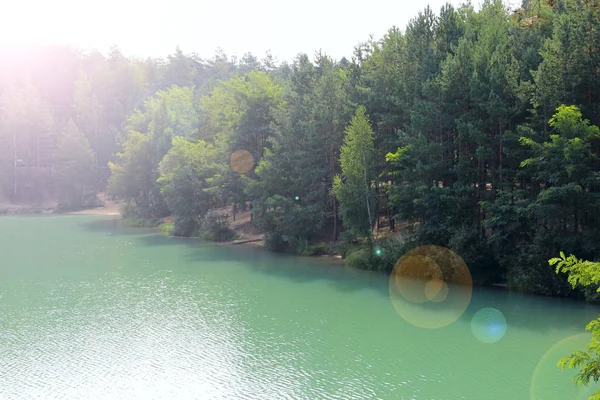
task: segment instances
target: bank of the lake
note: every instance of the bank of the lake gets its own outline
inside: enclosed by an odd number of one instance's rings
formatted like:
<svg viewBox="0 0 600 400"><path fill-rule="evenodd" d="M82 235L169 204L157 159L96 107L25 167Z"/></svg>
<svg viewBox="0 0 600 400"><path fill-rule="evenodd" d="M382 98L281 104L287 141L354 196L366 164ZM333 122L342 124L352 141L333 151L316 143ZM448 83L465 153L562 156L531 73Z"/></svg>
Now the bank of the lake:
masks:
<svg viewBox="0 0 600 400"><path fill-rule="evenodd" d="M4 202L0 202L0 215L18 215L41 214L46 214L53 213L56 207L56 203L36 204L17 204Z"/></svg>
<svg viewBox="0 0 600 400"><path fill-rule="evenodd" d="M208 242L171 239L152 230L126 228L118 218L95 216L50 216L0 217L0 241L2 248L0 279L0 398L89 399L107 398L248 399L348 399L371 398L400 399L530 399L557 400L586 398L572 385L570 373L561 373L555 364L558 358L590 340L582 328L599 313L598 307L563 299L536 297L499 290L475 287L468 307L456 322L440 329L422 329L404 320L390 302L387 276L314 260L270 253L254 246L218 246ZM481 342L498 335L498 326L489 326L487 331L472 330L472 320L482 308L495 307L507 318L506 334L496 343Z"/></svg>

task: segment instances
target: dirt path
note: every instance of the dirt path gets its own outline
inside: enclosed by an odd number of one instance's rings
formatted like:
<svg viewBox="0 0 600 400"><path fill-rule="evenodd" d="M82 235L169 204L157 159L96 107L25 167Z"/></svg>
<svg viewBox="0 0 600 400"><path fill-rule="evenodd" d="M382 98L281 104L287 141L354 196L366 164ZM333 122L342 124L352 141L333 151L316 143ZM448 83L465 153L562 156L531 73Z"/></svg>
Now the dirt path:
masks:
<svg viewBox="0 0 600 400"><path fill-rule="evenodd" d="M237 235L237 239L231 242L221 243L225 245L239 244L260 246L264 235L253 225L250 218L251 214L249 210L237 212L235 221L233 220L231 207L223 207L212 210L221 215L227 215L229 226Z"/></svg>

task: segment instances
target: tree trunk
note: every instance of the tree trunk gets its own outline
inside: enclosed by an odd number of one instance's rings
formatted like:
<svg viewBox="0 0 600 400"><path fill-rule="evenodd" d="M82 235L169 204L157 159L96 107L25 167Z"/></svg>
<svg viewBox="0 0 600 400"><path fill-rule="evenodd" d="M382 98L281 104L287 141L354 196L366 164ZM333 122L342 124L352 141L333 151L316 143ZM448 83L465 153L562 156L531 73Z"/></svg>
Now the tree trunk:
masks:
<svg viewBox="0 0 600 400"><path fill-rule="evenodd" d="M338 217L337 212L337 202L334 196L333 201L333 227L332 240L334 243L337 239L337 221Z"/></svg>
<svg viewBox="0 0 600 400"><path fill-rule="evenodd" d="M330 160L331 187L333 187L333 183L335 172L335 162L333 142L332 136L333 134L332 130L330 130L330 152L329 156ZM333 224L332 241L335 242L338 236L337 229L338 231L337 224L338 220L337 209L337 202L335 196L332 196L333 202Z"/></svg>
<svg viewBox="0 0 600 400"><path fill-rule="evenodd" d="M503 176L502 172L503 166L503 132L502 125L500 122L499 127L500 130L499 135L500 136L499 143L499 171L500 169L499 175L500 185L500 189L502 189L502 184Z"/></svg>
<svg viewBox="0 0 600 400"><path fill-rule="evenodd" d="M367 169L366 158L363 152L363 163L364 169L363 167L364 175L365 191L366 203L369 221L369 237L372 237L373 233L373 221L371 213L370 205L369 200L369 187L367 179Z"/></svg>
<svg viewBox="0 0 600 400"><path fill-rule="evenodd" d="M14 188L14 196L16 202L18 184L17 181L18 177L17 170L17 161L16 140L16 133L13 129L13 166L14 180L13 184Z"/></svg>

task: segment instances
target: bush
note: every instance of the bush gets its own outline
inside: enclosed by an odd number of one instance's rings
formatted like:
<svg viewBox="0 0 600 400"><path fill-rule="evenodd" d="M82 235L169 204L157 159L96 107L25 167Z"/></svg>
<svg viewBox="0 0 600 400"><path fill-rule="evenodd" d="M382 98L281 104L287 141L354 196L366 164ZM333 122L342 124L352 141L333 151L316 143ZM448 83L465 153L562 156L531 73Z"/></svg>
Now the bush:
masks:
<svg viewBox="0 0 600 400"><path fill-rule="evenodd" d="M201 221L199 236L203 239L215 241L228 241L232 240L236 237L235 233L228 225L227 216L220 215L212 212L209 212Z"/></svg>
<svg viewBox="0 0 600 400"><path fill-rule="evenodd" d="M188 216L179 216L174 218L173 224L172 235L178 237L196 237L200 235L199 228L199 224L196 219Z"/></svg>
<svg viewBox="0 0 600 400"><path fill-rule="evenodd" d="M131 201L126 201L128 202L123 202L119 204L119 209L121 216L125 219L138 218L139 214L137 207L135 203Z"/></svg>
<svg viewBox="0 0 600 400"><path fill-rule="evenodd" d="M321 255L328 254L329 250L329 245L323 242L319 243L311 243L306 239L296 239L290 243L290 248L294 254L302 256L316 256Z"/></svg>
<svg viewBox="0 0 600 400"><path fill-rule="evenodd" d="M351 230L346 230L340 233L340 240L347 243L355 243L357 239L357 235Z"/></svg>
<svg viewBox="0 0 600 400"><path fill-rule="evenodd" d="M416 246L410 241L393 236L388 236L375 240L373 244L374 249L371 269L381 271L391 272L399 259L403 255L409 250Z"/></svg>
<svg viewBox="0 0 600 400"><path fill-rule="evenodd" d="M96 194L88 194L78 198L71 199L60 201L57 205L55 211L59 213L75 211L91 208L104 207L104 202L98 198Z"/></svg>
<svg viewBox="0 0 600 400"><path fill-rule="evenodd" d="M157 227L160 223L160 221L156 220L152 220L141 218L124 218L123 223L125 226L139 228L146 228Z"/></svg>
<svg viewBox="0 0 600 400"><path fill-rule="evenodd" d="M159 226L159 231L169 236L172 235L172 234L174 230L174 224L171 222L167 222L162 224Z"/></svg>
<svg viewBox="0 0 600 400"><path fill-rule="evenodd" d="M276 252L282 252L288 250L290 245L286 242L281 234L277 232L266 232L264 235L264 246L269 250Z"/></svg>
<svg viewBox="0 0 600 400"><path fill-rule="evenodd" d="M463 226L457 229L449 240L448 247L463 259L469 270L472 276L473 283L483 285L505 281L505 275L501 267L495 257L492 248L487 240L479 234L477 227L467 226Z"/></svg>
<svg viewBox="0 0 600 400"><path fill-rule="evenodd" d="M348 243L341 242L339 243L335 243L329 247L329 250L330 254L335 254L339 255L344 259L347 257L345 256L351 252L350 250L353 248L353 245Z"/></svg>
<svg viewBox="0 0 600 400"><path fill-rule="evenodd" d="M415 246L413 241L394 236L388 236L370 242L366 241L359 245L347 245L342 248L345 254L341 254L345 259L345 265L362 269L391 272L396 263L402 255Z"/></svg>
<svg viewBox="0 0 600 400"><path fill-rule="evenodd" d="M507 267L508 271L507 282L510 289L523 292L527 292L549 296L559 295L564 296L572 295L573 290L567 281L566 277L562 275L557 275L553 267L549 266L547 261L543 261L547 254L556 254L560 251L552 242L552 238L548 237L542 233L535 236L531 242L526 243L522 243L516 246L506 261L513 261Z"/></svg>
<svg viewBox="0 0 600 400"><path fill-rule="evenodd" d="M361 269L371 269L371 250L366 247L361 247L350 253L349 253L345 259L345 265Z"/></svg>

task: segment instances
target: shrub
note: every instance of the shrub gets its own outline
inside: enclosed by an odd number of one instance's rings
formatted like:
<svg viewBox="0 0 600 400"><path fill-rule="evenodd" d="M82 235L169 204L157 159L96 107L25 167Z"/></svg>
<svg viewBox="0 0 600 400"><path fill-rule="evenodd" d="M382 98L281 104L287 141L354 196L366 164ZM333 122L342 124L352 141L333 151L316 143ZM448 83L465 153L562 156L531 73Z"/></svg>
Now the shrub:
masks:
<svg viewBox="0 0 600 400"><path fill-rule="evenodd" d="M492 249L488 241L481 236L476 227L463 226L454 232L448 243L448 247L463 259L469 270L472 276L473 283L484 285L497 282L503 282L505 278L502 273L501 267L494 256Z"/></svg>
<svg viewBox="0 0 600 400"><path fill-rule="evenodd" d="M217 241L229 241L235 238L235 233L228 225L227 216L220 215L212 212L210 212L201 220L199 236L203 239Z"/></svg>
<svg viewBox="0 0 600 400"><path fill-rule="evenodd" d="M285 241L283 237L280 233L276 232L266 232L264 235L264 246L269 250L276 252L281 252L285 251L289 249L289 245L287 241Z"/></svg>
<svg viewBox="0 0 600 400"><path fill-rule="evenodd" d="M349 253L345 259L345 265L361 269L371 269L371 250L366 247L361 247L350 253Z"/></svg>
<svg viewBox="0 0 600 400"><path fill-rule="evenodd" d="M413 247L411 241L406 241L394 236L388 236L375 240L373 244L373 253L371 265L371 269L381 271L391 272L399 258Z"/></svg>
<svg viewBox="0 0 600 400"><path fill-rule="evenodd" d="M340 240L347 243L355 243L357 239L357 235L351 230L346 230L340 233Z"/></svg>
<svg viewBox="0 0 600 400"><path fill-rule="evenodd" d="M311 243L305 239L304 239L294 241L292 249L295 254L303 256L316 256L321 255L328 254L329 248L327 244L323 242L319 243Z"/></svg>
<svg viewBox="0 0 600 400"><path fill-rule="evenodd" d="M395 236L388 236L370 242L366 241L358 245L347 245L342 247L346 265L362 269L391 272L402 255L415 246L413 241L408 238L402 238Z"/></svg>
<svg viewBox="0 0 600 400"><path fill-rule="evenodd" d="M91 208L104 207L104 202L98 198L96 194L87 194L81 197L69 199L61 201L57 204L55 211L59 213L75 211Z"/></svg>
<svg viewBox="0 0 600 400"><path fill-rule="evenodd" d="M165 234L171 236L174 230L174 224L171 222L167 222L162 224L159 226L159 231Z"/></svg>
<svg viewBox="0 0 600 400"><path fill-rule="evenodd" d="M543 261L547 256L547 254L555 254L560 251L553 237L547 233L543 231L537 233L533 240L519 244L512 249L510 256L506 258L505 262L510 261L511 263L507 265L508 272L507 277L507 282L510 289L518 291L527 292L548 296L557 295L567 296L573 294L573 290L564 275L557 275L554 270L548 263Z"/></svg>
<svg viewBox="0 0 600 400"><path fill-rule="evenodd" d="M173 226L172 235L178 237L195 237L199 236L199 224L196 219L188 216L179 216L174 218L173 222Z"/></svg>
<svg viewBox="0 0 600 400"><path fill-rule="evenodd" d="M141 218L124 218L123 223L125 226L139 228L144 228L157 227L160 223L160 221L156 220L152 220Z"/></svg>
<svg viewBox="0 0 600 400"><path fill-rule="evenodd" d="M125 219L136 218L139 214L137 207L137 205L132 201L126 201L128 202L124 202L120 203L119 208L120 213L124 220Z"/></svg>

